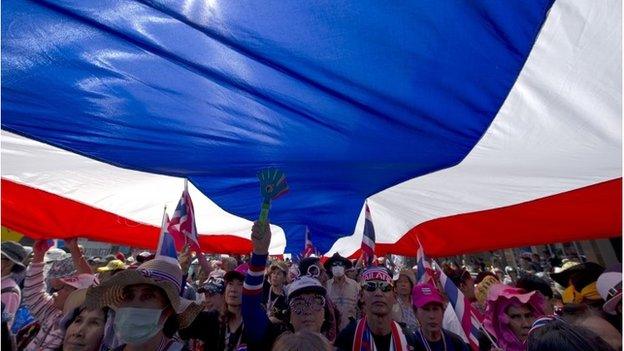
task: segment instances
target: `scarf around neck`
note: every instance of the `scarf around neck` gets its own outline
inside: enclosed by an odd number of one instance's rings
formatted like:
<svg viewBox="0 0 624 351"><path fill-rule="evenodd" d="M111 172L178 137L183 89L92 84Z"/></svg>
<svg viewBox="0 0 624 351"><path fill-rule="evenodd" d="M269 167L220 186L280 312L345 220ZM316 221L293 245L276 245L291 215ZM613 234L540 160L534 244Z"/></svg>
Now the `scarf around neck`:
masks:
<svg viewBox="0 0 624 351"><path fill-rule="evenodd" d="M373 337L373 335L368 325L365 317L358 321L354 337L352 351L376 351L377 349ZM400 326L397 322L393 321L391 323L391 330L390 351L407 351L408 347L406 338Z"/></svg>

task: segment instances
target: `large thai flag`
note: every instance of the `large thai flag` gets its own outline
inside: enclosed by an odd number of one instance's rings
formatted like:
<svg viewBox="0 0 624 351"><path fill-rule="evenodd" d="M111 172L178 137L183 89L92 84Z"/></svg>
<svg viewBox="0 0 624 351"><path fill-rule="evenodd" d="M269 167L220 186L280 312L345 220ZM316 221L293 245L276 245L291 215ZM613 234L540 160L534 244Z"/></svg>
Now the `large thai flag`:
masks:
<svg viewBox="0 0 624 351"><path fill-rule="evenodd" d="M441 269L439 272L440 282L445 293L463 329L464 335L460 335L470 346L475 351L479 351L479 343L478 338L480 327L480 321L470 302L453 282L452 280L447 277Z"/></svg>
<svg viewBox="0 0 624 351"><path fill-rule="evenodd" d="M298 253L304 245L303 228L308 224L316 247L325 254L357 255L365 225L364 199L375 214L376 254L416 255L418 237L431 257L551 242L621 236L621 0L556 0L363 2L267 2L247 3L216 1L182 2L15 0L2 3L2 185L2 226L35 238L78 236L140 247L157 247L161 205L176 206L181 179L190 179L199 243L206 252L249 253L250 232L260 204L256 171L271 166L288 173L291 194L272 205L272 254Z"/></svg>

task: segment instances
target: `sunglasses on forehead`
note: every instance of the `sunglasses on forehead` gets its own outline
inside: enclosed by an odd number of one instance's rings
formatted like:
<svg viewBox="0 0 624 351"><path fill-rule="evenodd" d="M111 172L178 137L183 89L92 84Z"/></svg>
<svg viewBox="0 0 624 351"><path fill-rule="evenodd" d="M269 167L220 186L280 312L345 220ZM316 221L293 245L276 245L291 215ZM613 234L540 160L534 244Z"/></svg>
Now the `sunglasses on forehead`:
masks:
<svg viewBox="0 0 624 351"><path fill-rule="evenodd" d="M391 291L393 287L391 283L380 281L370 281L362 283L362 288L367 291L369 292L373 292L379 288L382 292L387 292Z"/></svg>

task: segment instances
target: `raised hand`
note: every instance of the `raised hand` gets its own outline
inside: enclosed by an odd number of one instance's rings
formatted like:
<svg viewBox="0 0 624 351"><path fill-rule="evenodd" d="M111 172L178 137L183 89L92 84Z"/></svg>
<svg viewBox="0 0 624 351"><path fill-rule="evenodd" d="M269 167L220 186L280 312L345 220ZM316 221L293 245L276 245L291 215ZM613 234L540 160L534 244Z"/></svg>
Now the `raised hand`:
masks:
<svg viewBox="0 0 624 351"><path fill-rule="evenodd" d="M188 244L186 244L183 249L178 258L182 271L184 274L188 273L188 270L192 261L191 256L190 248Z"/></svg>
<svg viewBox="0 0 624 351"><path fill-rule="evenodd" d="M268 250L270 245L271 237L271 233L269 223L268 221L264 222L256 221L252 227L252 233L251 237L252 239L253 253L255 254L264 255L268 254Z"/></svg>
<svg viewBox="0 0 624 351"><path fill-rule="evenodd" d="M66 245L72 253L74 252L78 252L79 250L78 242L77 238L68 238L70 239L65 239L65 243Z"/></svg>
<svg viewBox="0 0 624 351"><path fill-rule="evenodd" d="M42 262L45 254L53 244L51 240L45 239L40 239L36 241L35 242L33 246L33 262Z"/></svg>

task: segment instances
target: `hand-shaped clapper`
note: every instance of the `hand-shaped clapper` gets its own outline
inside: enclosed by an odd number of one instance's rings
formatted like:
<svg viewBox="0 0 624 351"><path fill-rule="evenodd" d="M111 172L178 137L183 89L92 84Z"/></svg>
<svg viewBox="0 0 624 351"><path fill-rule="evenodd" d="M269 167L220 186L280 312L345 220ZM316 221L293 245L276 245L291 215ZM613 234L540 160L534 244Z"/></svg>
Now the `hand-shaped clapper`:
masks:
<svg viewBox="0 0 624 351"><path fill-rule="evenodd" d="M261 194L263 198L259 220L261 222L267 222L269 210L270 209L271 201L284 194L289 190L286 180L285 174L282 171L272 168L261 170L258 174L258 178L260 181Z"/></svg>

